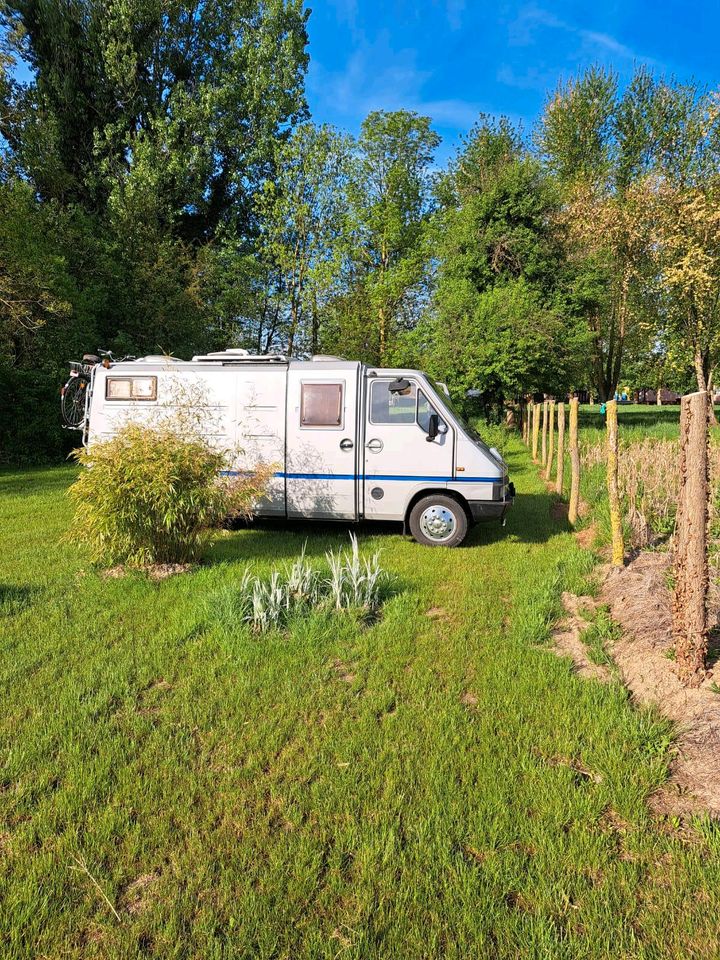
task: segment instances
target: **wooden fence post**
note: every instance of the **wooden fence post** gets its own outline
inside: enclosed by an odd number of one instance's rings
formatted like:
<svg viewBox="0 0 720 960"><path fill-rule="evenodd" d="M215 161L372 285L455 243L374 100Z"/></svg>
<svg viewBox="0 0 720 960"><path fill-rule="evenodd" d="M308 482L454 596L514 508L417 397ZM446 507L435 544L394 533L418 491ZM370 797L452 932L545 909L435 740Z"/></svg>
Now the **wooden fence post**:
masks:
<svg viewBox="0 0 720 960"><path fill-rule="evenodd" d="M573 397L570 401L569 430L569 441L571 468L571 484L568 517L569 522L574 525L577 521L579 504L580 460L578 440L578 413L579 401L577 397Z"/></svg>
<svg viewBox="0 0 720 960"><path fill-rule="evenodd" d="M534 463L537 463L538 459L538 439L540 415L540 404L533 402L532 448L532 458Z"/></svg>
<svg viewBox="0 0 720 960"><path fill-rule="evenodd" d="M550 399L548 407L549 424L548 428L549 432L547 462L544 476L546 481L550 482L554 453L554 431L555 409L555 400Z"/></svg>
<svg viewBox="0 0 720 960"><path fill-rule="evenodd" d="M542 407L542 428L541 451L541 465L544 469L546 465L547 457L547 438L548 416L548 401L545 397Z"/></svg>
<svg viewBox="0 0 720 960"><path fill-rule="evenodd" d="M614 566L622 566L624 562L624 548L621 507L618 484L618 436L617 401L613 399L606 402L607 452L607 482L612 542L612 557L611 561Z"/></svg>
<svg viewBox="0 0 720 960"><path fill-rule="evenodd" d="M560 401L557 410L558 432L557 467L555 489L556 493L562 496L563 491L564 471L564 447L565 425L565 407L564 402Z"/></svg>
<svg viewBox="0 0 720 960"><path fill-rule="evenodd" d="M522 441L527 447L528 441L528 424L531 408L529 403L525 397L521 402L522 430Z"/></svg>
<svg viewBox="0 0 720 960"><path fill-rule="evenodd" d="M681 397L680 430L680 485L676 523L675 550L675 588L673 602L673 629L679 678L688 686L698 686L704 676L708 642L707 627L708 568L707 541L709 480L708 445L708 394L704 391Z"/></svg>

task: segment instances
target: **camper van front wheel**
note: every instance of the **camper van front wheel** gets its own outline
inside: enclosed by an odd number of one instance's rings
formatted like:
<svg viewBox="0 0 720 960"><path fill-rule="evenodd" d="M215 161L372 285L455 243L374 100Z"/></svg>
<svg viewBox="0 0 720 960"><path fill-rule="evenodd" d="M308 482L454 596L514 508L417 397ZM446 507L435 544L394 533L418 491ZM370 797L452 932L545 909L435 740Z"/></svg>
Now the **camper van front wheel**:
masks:
<svg viewBox="0 0 720 960"><path fill-rule="evenodd" d="M412 535L417 542L427 545L453 547L463 542L468 530L467 516L462 506L451 497L439 494L424 497L415 504L410 513L409 524Z"/></svg>

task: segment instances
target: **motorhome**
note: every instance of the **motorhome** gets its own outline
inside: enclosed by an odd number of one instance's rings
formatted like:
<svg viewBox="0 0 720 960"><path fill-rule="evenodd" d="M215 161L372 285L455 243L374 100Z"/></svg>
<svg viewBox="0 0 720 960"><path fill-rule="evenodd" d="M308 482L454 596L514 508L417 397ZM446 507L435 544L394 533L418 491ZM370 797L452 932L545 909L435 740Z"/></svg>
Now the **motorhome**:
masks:
<svg viewBox="0 0 720 960"><path fill-rule="evenodd" d="M94 362L85 367L86 386L81 427L85 444L111 437L129 421L150 423L187 404L197 411L201 431L211 443L233 452L228 474L248 472L259 462L273 465L274 475L256 513L261 516L351 521L368 520L401 521L419 543L454 547L463 541L472 522L494 518L502 520L515 495L505 463L496 449L490 449L453 408L446 389L418 370L381 368L326 355L298 361L278 355L252 355L240 349L194 356L190 362L156 355L118 362Z"/></svg>

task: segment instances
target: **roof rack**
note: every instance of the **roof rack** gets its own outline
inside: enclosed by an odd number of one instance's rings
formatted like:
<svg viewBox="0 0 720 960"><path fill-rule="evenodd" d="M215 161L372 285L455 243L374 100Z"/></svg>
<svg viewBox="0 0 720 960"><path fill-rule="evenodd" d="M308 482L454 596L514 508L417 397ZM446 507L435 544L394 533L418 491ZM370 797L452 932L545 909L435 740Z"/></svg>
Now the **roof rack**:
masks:
<svg viewBox="0 0 720 960"><path fill-rule="evenodd" d="M208 362L224 364L242 362L261 362L288 363L287 357L281 354L252 354L247 350L239 348L233 348L222 351L213 352L203 355L197 355L192 357L192 362Z"/></svg>

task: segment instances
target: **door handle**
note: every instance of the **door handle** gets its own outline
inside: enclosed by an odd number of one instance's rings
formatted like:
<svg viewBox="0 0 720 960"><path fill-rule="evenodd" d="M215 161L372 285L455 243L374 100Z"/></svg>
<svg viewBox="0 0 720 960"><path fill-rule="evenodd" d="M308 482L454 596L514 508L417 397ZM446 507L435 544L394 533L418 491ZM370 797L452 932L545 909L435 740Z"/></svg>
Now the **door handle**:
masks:
<svg viewBox="0 0 720 960"><path fill-rule="evenodd" d="M353 442L350 438L345 438L341 440L339 445L341 450L351 450L353 447Z"/></svg>
<svg viewBox="0 0 720 960"><path fill-rule="evenodd" d="M377 438L372 438L366 445L367 449L368 449L372 452L378 452L382 451L384 445L382 441Z"/></svg>

